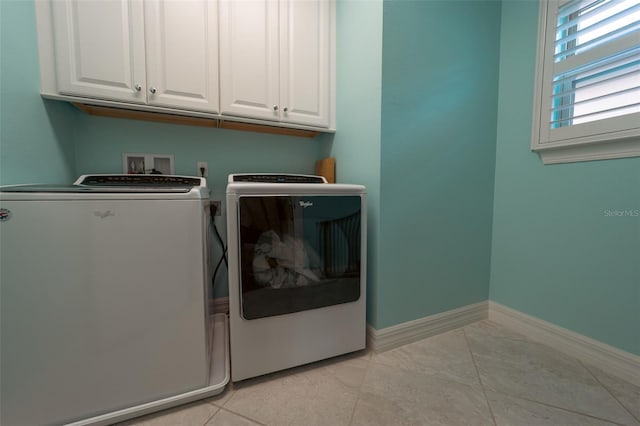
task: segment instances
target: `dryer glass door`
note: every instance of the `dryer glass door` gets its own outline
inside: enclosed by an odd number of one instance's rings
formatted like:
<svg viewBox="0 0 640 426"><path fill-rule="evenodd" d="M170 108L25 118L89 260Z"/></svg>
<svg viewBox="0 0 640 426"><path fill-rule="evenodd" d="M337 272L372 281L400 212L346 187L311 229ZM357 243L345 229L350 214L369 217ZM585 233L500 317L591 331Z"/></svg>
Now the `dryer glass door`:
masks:
<svg viewBox="0 0 640 426"><path fill-rule="evenodd" d="M242 196L239 201L241 284L242 317L249 320L297 312L356 301L360 298L361 224L361 206L362 200L360 196Z"/></svg>

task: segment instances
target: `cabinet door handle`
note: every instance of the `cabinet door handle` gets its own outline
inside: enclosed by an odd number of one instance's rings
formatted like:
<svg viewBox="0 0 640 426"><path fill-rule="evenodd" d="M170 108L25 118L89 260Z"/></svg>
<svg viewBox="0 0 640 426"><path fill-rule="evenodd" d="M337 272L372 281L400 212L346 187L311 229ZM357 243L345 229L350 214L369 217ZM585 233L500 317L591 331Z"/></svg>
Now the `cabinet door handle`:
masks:
<svg viewBox="0 0 640 426"><path fill-rule="evenodd" d="M158 90L154 87L152 87L149 89L150 93L155 94L157 91Z"/></svg>
<svg viewBox="0 0 640 426"><path fill-rule="evenodd" d="M140 92L142 90L142 86L139 84L135 84L135 86L134 87L137 92Z"/></svg>
<svg viewBox="0 0 640 426"><path fill-rule="evenodd" d="M278 110L278 106L276 105L274 105L273 108L274 111L277 111Z"/></svg>
<svg viewBox="0 0 640 426"><path fill-rule="evenodd" d="M287 111L288 113L288 107L284 107L283 111L286 113Z"/></svg>

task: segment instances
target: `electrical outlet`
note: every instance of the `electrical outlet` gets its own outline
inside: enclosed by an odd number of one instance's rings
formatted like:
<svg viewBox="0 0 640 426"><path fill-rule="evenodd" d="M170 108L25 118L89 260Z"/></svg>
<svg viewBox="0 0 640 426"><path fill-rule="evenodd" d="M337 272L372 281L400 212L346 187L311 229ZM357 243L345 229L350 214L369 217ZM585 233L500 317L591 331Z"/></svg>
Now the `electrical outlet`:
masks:
<svg viewBox="0 0 640 426"><path fill-rule="evenodd" d="M202 177L208 177L208 166L207 162L199 161L197 163L197 176Z"/></svg>

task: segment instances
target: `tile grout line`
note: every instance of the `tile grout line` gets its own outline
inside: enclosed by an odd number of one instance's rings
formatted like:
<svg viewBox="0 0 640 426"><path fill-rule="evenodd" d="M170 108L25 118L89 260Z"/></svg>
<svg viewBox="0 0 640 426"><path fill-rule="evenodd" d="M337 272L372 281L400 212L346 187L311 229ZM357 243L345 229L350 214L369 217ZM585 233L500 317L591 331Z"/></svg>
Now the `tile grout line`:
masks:
<svg viewBox="0 0 640 426"><path fill-rule="evenodd" d="M225 411L234 415L241 417L254 423L262 426L266 426L265 424L255 419L225 407L226 403L227 405L235 395L235 390L232 395L223 404L219 405L212 401L207 401L207 403L212 404L220 409L213 415L215 416L221 411ZM207 420L210 421L211 419ZM205 425L206 426L206 422Z"/></svg>
<svg viewBox="0 0 640 426"><path fill-rule="evenodd" d="M578 359L578 361L589 373L596 380L599 385L603 387L626 412L635 420L640 424L640 419L633 414L614 394L609 388L609 387L602 383L600 380L583 361Z"/></svg>
<svg viewBox="0 0 640 426"><path fill-rule="evenodd" d="M462 327L462 331L465 338L465 342L469 353L471 357L482 391L493 422L494 426L497 426L497 422L490 402L487 395L486 389L483 382L476 362L475 357L471 349L465 327Z"/></svg>
<svg viewBox="0 0 640 426"><path fill-rule="evenodd" d="M407 373L412 373L415 371L413 369L406 366L401 366L393 365L393 363L388 363L384 361L375 361L378 365L393 369ZM444 377L440 376L439 378L444 381L450 383L464 386L469 387L473 389L474 385L469 384L463 379L455 377ZM384 353L399 349L405 345L398 347L394 348L388 351L384 351ZM461 329L455 329L444 333L450 333L456 331L461 331ZM425 340L437 336L429 336L421 340ZM421 341L415 341L417 342L412 342L406 345L416 344ZM468 344L467 347L468 350Z"/></svg>
<svg viewBox="0 0 640 426"><path fill-rule="evenodd" d="M540 405L551 408L585 417L587 417L606 422L612 424L622 426L629 426L624 424L617 421L601 417L599 417L586 413L574 410L564 407L562 407L539 401L521 396L517 396L492 389L491 391L514 399L525 401Z"/></svg>
<svg viewBox="0 0 640 426"><path fill-rule="evenodd" d="M205 401L210 404L221 409L232 399L235 393L230 387L228 387L222 392L231 392L231 394L227 400L222 404L220 404L215 401L211 400L211 398L210 398L206 400ZM230 386L231 382L229 382ZM222 395L220 394L221 395L216 395L218 396ZM219 398L222 399L222 398L223 397Z"/></svg>
<svg viewBox="0 0 640 426"><path fill-rule="evenodd" d="M214 417L220 412L221 408L222 407L220 407L213 405L214 407L219 408L207 419L206 419L202 426L206 426L213 418ZM212 405L212 404L209 403L209 401L205 401L205 403Z"/></svg>
<svg viewBox="0 0 640 426"><path fill-rule="evenodd" d="M367 362L367 366L365 372L358 388L357 397L354 405L352 410L348 425L351 426L353 422L355 414L356 409L361 397L362 389L367 376L369 373L372 360L374 354L373 351L369 355Z"/></svg>
<svg viewBox="0 0 640 426"><path fill-rule="evenodd" d="M595 419L617 425L624 426L628 426L613 420L602 417L598 417L593 415L564 407L558 406L521 396L517 396L503 392L494 389L490 389L491 391L508 397L530 402L574 414ZM594 376L592 372L577 358L564 354L564 356L573 360L577 361L588 371L590 375ZM525 336L524 337L523 341L528 341L549 347L551 347L542 343L533 341ZM475 357L468 344L468 337L467 339L467 344L472 355L472 357L477 368ZM601 386L606 389L609 394L612 394L607 388L598 381ZM486 391L485 387L480 378L482 387ZM628 411L623 405L624 412L628 412ZM614 398L622 407L622 404L614 397ZM635 421L636 417L631 414L631 416ZM466 332L465 333L465 337L467 337Z"/></svg>
<svg viewBox="0 0 640 426"><path fill-rule="evenodd" d="M222 405L218 405L211 401L206 402L212 405L213 405L219 409L214 415L214 416L218 414L220 411L224 411L243 418L259 425L264 426L266 425L257 420L252 418L245 415L224 407L225 404L230 400L233 395ZM207 422L211 420L210 418ZM206 422L205 425L206 426Z"/></svg>
<svg viewBox="0 0 640 426"><path fill-rule="evenodd" d="M238 413L235 412L229 409L223 408L221 406L220 411L225 411L234 415L236 415L245 419L251 421L251 422L261 426L266 426L266 424L261 422L242 414Z"/></svg>

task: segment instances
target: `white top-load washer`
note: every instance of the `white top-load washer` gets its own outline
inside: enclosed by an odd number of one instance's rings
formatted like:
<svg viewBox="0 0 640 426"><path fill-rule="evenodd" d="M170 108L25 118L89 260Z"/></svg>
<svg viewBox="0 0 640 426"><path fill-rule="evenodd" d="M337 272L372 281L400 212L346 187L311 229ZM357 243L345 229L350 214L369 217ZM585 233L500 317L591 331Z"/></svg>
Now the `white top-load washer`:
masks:
<svg viewBox="0 0 640 426"><path fill-rule="evenodd" d="M320 176L270 174L230 174L227 187L227 236L229 255L229 286L231 361L231 380L236 381L366 348L366 190L362 185L329 184Z"/></svg>
<svg viewBox="0 0 640 426"><path fill-rule="evenodd" d="M1 330L1 424L6 425L75 424L106 424L222 392L228 379L226 316L210 319L207 308L210 279L208 268L209 191L203 178L155 175L87 175L68 186L23 185L0 188Z"/></svg>

